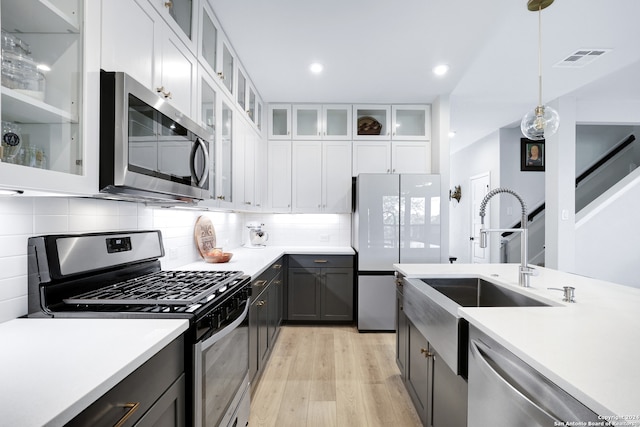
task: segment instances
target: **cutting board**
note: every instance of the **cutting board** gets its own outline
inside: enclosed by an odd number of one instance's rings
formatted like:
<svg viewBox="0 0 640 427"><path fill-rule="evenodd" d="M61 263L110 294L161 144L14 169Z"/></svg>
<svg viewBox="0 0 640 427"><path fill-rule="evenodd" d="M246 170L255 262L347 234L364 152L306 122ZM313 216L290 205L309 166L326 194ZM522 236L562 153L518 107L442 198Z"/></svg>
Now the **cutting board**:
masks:
<svg viewBox="0 0 640 427"><path fill-rule="evenodd" d="M213 224L209 218L205 216L200 216L196 221L194 233L196 244L198 251L203 258L209 252L213 250L216 246L216 233Z"/></svg>

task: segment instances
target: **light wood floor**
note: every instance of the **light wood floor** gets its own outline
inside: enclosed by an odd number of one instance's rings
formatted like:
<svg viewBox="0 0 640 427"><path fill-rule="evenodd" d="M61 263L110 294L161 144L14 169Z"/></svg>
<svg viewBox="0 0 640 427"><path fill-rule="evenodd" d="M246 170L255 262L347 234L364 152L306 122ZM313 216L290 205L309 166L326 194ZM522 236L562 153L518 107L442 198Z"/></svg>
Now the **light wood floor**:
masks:
<svg viewBox="0 0 640 427"><path fill-rule="evenodd" d="M368 427L381 426L408 427L421 426L420 422L402 382L395 361L395 335L391 333L359 333L355 326L308 326L288 325L282 327L277 342L252 398L249 427L266 426Z"/></svg>

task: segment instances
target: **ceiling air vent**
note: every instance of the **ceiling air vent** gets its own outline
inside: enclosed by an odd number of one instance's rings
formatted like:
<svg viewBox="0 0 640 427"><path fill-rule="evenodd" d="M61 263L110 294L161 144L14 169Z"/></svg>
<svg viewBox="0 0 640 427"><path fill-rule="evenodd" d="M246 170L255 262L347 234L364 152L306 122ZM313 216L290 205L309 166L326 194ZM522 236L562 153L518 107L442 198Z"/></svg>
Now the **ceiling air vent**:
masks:
<svg viewBox="0 0 640 427"><path fill-rule="evenodd" d="M558 67L581 68L601 57L605 54L611 51L611 49L581 49L574 52L573 53L554 65L554 67Z"/></svg>

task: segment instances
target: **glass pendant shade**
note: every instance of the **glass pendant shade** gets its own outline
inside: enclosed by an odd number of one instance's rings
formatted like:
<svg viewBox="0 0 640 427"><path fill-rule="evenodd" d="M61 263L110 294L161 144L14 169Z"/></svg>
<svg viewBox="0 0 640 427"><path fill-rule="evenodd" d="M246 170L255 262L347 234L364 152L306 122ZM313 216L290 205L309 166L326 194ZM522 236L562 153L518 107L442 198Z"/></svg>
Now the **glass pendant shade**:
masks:
<svg viewBox="0 0 640 427"><path fill-rule="evenodd" d="M521 131L525 137L531 140L541 140L556 133L559 125L559 116L556 110L548 106L539 105L533 111L529 111L523 118L521 122Z"/></svg>

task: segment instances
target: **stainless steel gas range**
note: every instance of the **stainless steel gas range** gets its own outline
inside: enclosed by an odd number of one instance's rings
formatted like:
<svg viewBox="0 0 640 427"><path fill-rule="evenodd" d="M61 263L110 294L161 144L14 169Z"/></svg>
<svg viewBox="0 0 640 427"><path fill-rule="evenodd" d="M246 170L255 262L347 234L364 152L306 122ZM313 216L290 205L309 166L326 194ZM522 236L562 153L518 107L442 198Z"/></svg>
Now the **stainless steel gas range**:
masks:
<svg viewBox="0 0 640 427"><path fill-rule="evenodd" d="M249 406L248 365L248 311L251 288L250 278L237 271L162 271L159 259L165 254L160 231L116 232L38 236L28 239L28 311L30 317L116 318L183 318L189 320L190 326L186 334L185 360L190 361L184 369L188 371L187 400L187 424L197 426L244 426L248 424Z"/></svg>

